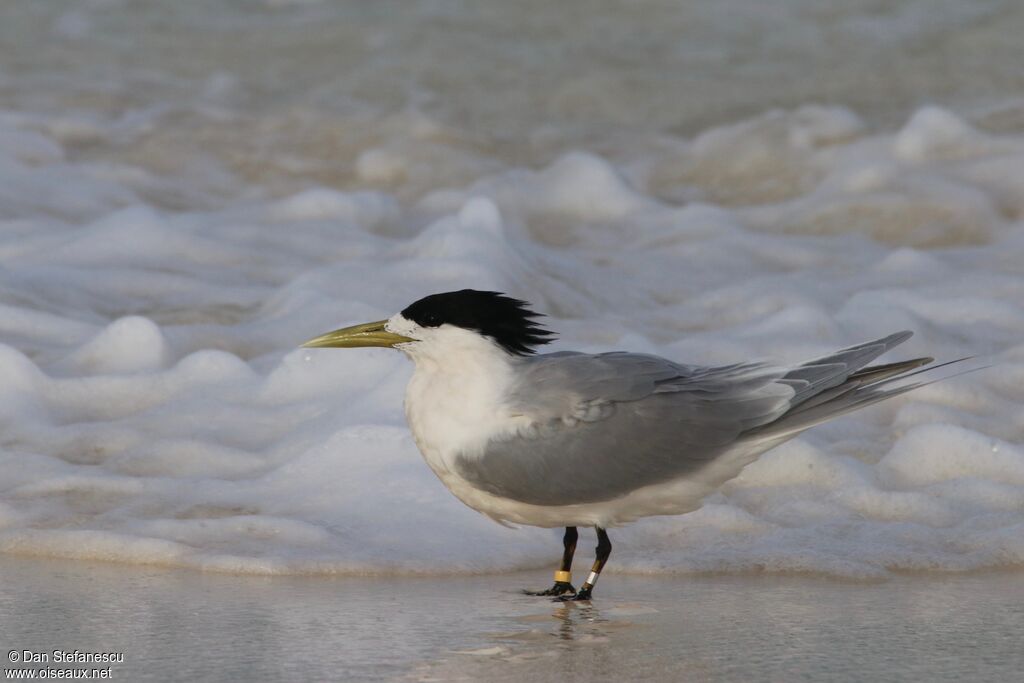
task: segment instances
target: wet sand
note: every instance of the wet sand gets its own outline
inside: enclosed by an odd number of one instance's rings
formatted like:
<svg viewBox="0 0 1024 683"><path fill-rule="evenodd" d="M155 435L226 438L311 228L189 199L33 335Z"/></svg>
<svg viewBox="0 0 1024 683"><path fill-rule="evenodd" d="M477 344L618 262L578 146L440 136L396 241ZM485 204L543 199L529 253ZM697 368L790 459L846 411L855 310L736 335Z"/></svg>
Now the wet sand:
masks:
<svg viewBox="0 0 1024 683"><path fill-rule="evenodd" d="M0 557L0 633L5 655L9 650L122 652L125 662L111 665L113 680L140 681L210 680L504 680L573 681L616 680L1015 681L1024 673L1024 573L904 575L882 582L845 582L815 577L766 575L640 576L607 575L592 604L557 604L517 593L523 587L541 587L548 582L548 571L472 577L390 578L317 576L262 577L202 573L177 569L13 557Z"/></svg>

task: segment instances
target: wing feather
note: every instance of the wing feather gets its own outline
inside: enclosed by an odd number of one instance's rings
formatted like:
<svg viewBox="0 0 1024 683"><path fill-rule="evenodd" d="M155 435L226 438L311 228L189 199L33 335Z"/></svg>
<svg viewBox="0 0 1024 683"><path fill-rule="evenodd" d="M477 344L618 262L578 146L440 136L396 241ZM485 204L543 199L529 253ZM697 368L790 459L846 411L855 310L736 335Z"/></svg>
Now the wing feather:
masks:
<svg viewBox="0 0 1024 683"><path fill-rule="evenodd" d="M521 362L519 378L508 399L515 413L527 417L531 429L489 441L481 452L458 455L454 463L459 474L476 487L499 496L537 505L567 505L611 500L648 485L670 481L699 470L740 443L753 455L773 446L818 423L919 386L884 386L908 376L911 370L932 361L924 358L866 368L874 359L910 337L911 332L901 332L789 368L757 363L744 363L715 367L684 365L655 356L620 352L600 354L558 353L529 357Z"/></svg>
<svg viewBox="0 0 1024 683"><path fill-rule="evenodd" d="M681 365L653 356L612 352L608 354L554 354L533 357L523 362L521 380L510 398L516 412L529 417L533 427L529 431L490 441L482 453L456 457L458 473L477 487L497 495L539 505L562 505L609 500L644 486L675 478L700 468L726 450L746 430L771 422L788 409L794 389L777 381L787 370L757 363L710 368Z"/></svg>

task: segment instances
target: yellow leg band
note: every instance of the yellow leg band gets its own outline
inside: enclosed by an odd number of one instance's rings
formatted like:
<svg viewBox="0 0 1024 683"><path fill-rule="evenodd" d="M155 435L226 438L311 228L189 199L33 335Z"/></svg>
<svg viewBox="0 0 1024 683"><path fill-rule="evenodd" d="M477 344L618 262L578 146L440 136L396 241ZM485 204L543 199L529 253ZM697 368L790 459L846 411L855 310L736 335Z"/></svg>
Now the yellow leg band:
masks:
<svg viewBox="0 0 1024 683"><path fill-rule="evenodd" d="M571 583L571 572L567 571L556 571L554 574L554 580L557 582Z"/></svg>

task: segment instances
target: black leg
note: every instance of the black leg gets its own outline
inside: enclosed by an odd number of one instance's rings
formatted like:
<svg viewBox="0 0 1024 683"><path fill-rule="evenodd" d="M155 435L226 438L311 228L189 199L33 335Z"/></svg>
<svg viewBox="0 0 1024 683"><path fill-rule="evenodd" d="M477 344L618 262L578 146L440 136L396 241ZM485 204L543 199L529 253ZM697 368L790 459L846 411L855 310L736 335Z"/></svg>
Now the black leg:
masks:
<svg viewBox="0 0 1024 683"><path fill-rule="evenodd" d="M593 588L610 555L612 549L612 545L605 530L599 527L595 527L597 534L598 542L595 559L591 572L579 591L573 596L566 596L559 599L565 600L590 600Z"/></svg>
<svg viewBox="0 0 1024 683"><path fill-rule="evenodd" d="M531 595L556 596L577 593L571 583L571 567L578 538L577 527L566 527L563 542L564 549L560 569L555 574L555 582L552 588L542 591L523 591Z"/></svg>

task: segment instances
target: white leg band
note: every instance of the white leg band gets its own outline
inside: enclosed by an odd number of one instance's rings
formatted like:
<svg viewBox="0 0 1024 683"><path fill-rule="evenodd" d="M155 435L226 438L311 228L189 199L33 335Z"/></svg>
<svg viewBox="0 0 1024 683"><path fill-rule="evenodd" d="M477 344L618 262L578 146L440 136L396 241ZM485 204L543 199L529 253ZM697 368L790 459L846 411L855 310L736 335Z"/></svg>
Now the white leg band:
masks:
<svg viewBox="0 0 1024 683"><path fill-rule="evenodd" d="M593 571L591 571L586 579L586 583L593 587L596 584L599 574Z"/></svg>

